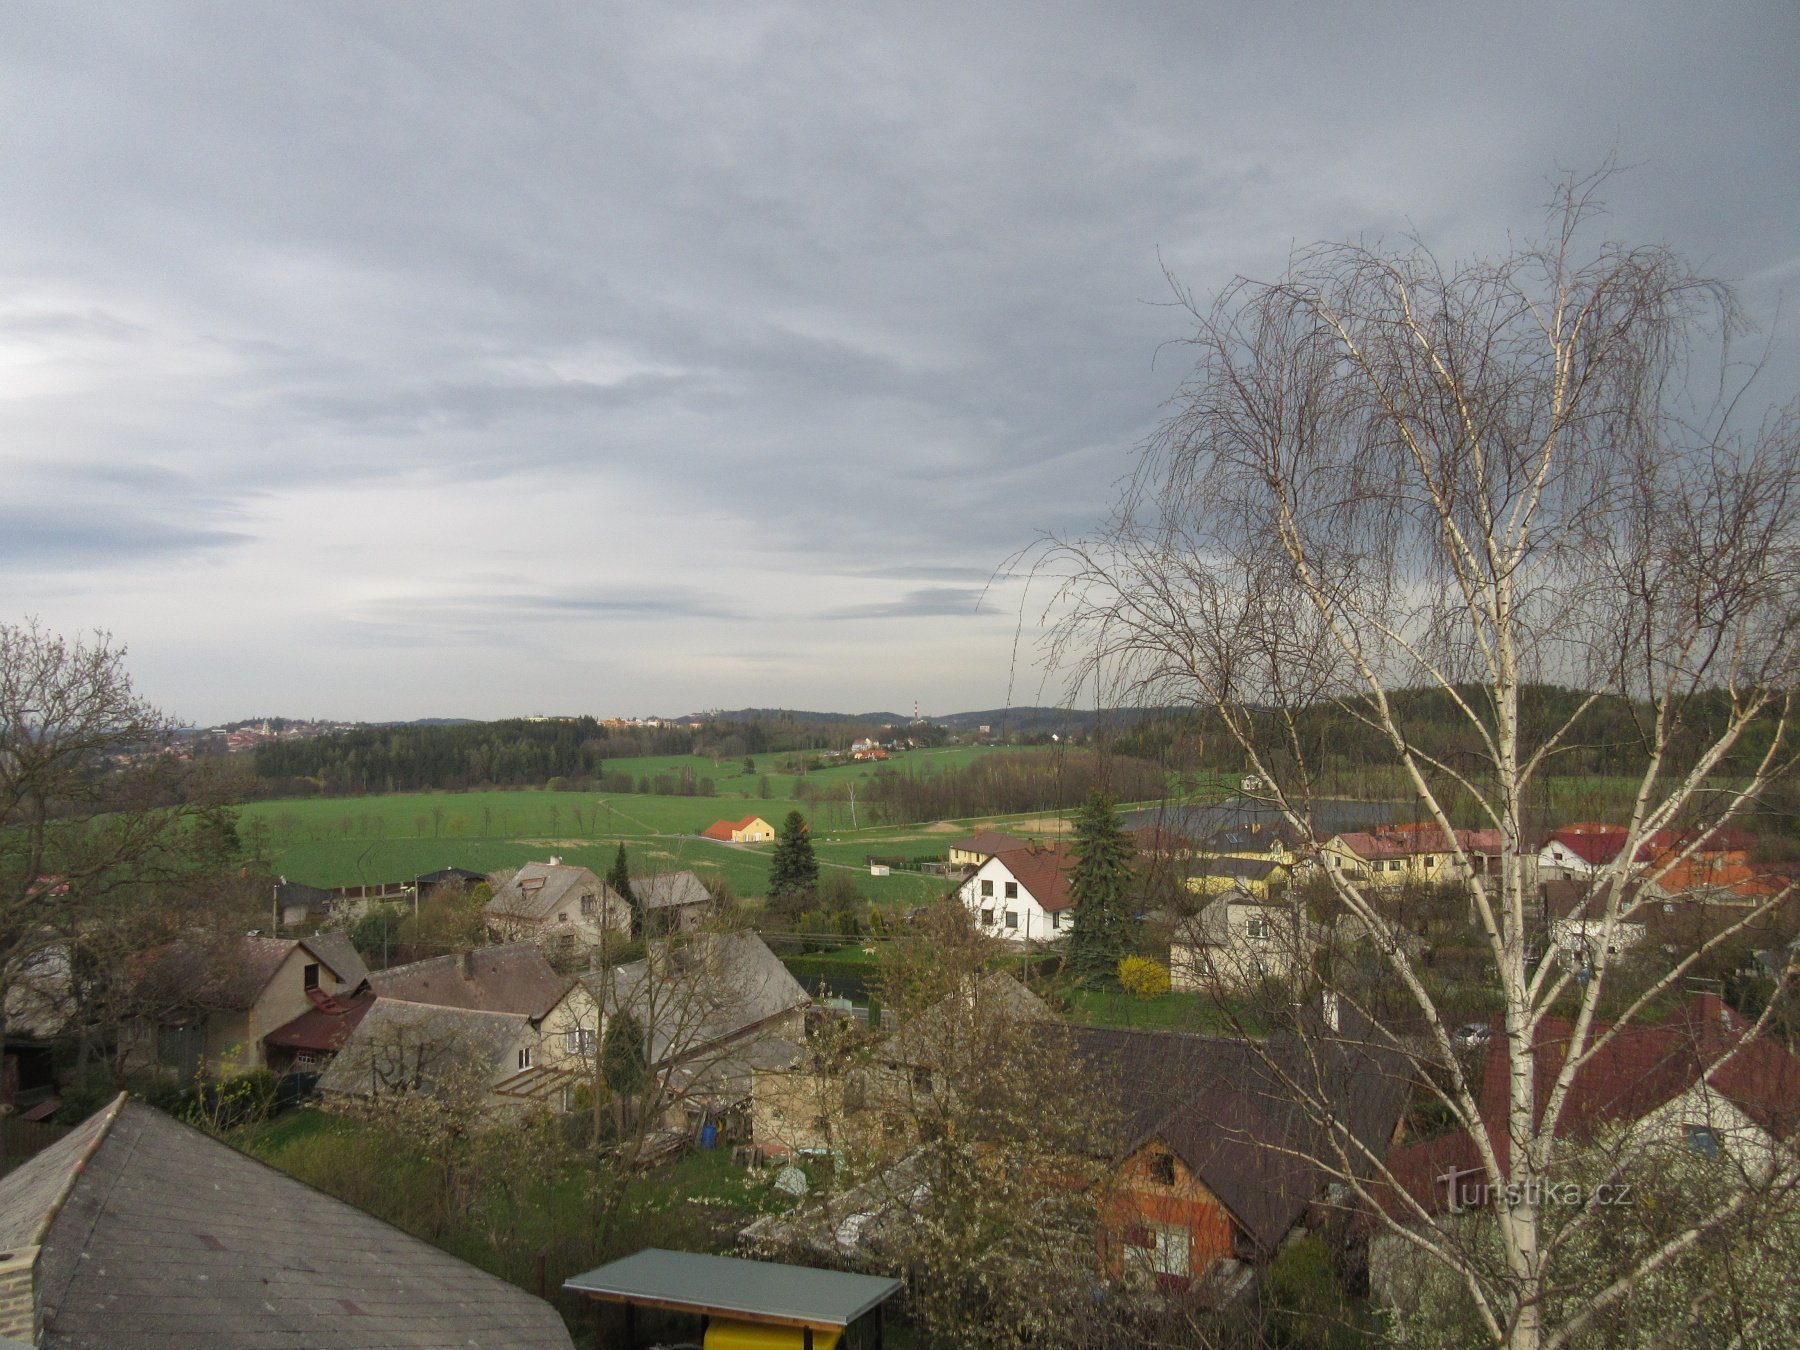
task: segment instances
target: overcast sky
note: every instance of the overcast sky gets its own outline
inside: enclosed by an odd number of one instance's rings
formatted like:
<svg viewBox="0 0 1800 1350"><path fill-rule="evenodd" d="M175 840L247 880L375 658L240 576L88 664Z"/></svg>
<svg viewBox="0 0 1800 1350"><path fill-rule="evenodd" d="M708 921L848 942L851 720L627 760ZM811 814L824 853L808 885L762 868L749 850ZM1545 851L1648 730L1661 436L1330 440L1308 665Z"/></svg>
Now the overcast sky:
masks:
<svg viewBox="0 0 1800 1350"><path fill-rule="evenodd" d="M1800 359L1800 5L1770 3L982 5L801 4L24 4L0 12L0 618L113 632L152 701L199 724L259 714L377 719L563 712L636 715L751 705L938 713L1048 700L1027 641L1014 661L1022 591L994 571L1044 532L1092 527L1184 372L1163 266L1202 295L1242 274L1273 276L1295 243L1418 232L1443 255L1498 251L1535 227L1555 171L1617 157L1635 167L1608 189L1613 235L1673 245L1735 283L1775 349L1766 396L1791 397Z"/></svg>

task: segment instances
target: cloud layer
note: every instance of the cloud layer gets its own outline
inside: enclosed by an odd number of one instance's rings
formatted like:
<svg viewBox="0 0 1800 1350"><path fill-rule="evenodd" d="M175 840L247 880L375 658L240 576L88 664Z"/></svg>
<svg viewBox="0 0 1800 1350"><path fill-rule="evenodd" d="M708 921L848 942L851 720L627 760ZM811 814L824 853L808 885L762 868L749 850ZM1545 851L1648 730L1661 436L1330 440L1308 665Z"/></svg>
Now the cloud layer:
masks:
<svg viewBox="0 0 1800 1350"><path fill-rule="evenodd" d="M0 390L0 578L14 615L117 633L152 699L198 721L269 712L375 718L565 710L642 713L741 705L987 707L1038 677L1013 665L1023 589L996 569L1041 533L1094 525L1184 371L1165 270L1204 295L1240 274L1272 275L1297 242L1418 232L1446 255L1498 250L1532 229L1553 172L1617 156L1634 167L1610 193L1617 234L1672 243L1732 279L1777 344L1767 389L1794 388L1794 323L1775 304L1796 282L1799 12L1774 0L1717 13L1638 1L1462 11L1401 6L966 7L539 5L12 7L0 15Z"/></svg>

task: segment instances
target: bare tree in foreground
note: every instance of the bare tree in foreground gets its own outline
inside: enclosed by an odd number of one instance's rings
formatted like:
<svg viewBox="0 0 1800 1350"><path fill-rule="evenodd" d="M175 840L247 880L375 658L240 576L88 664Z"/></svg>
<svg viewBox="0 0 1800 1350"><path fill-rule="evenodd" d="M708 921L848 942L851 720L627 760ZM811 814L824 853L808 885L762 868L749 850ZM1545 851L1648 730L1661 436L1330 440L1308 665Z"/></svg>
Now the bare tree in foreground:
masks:
<svg viewBox="0 0 1800 1350"><path fill-rule="evenodd" d="M1067 580L1055 654L1098 680L1134 687L1151 707L1186 703L1218 721L1319 862L1310 809L1333 746L1319 734L1319 710L1350 721L1383 747L1389 782L1444 832L1455 871L1467 879L1512 1066L1502 1119L1486 1118L1475 1071L1455 1050L1434 980L1370 879L1322 867L1334 907L1367 925L1387 988L1402 991L1416 1029L1408 1044L1443 1107L1475 1140L1499 1239L1490 1253L1416 1205L1399 1232L1452 1276L1494 1344L1556 1346L1596 1329L1632 1290L1743 1211L1740 1189L1627 1255L1576 1302L1560 1298L1576 1278L1561 1261L1589 1214L1552 1224L1539 1197L1571 1151L1557 1131L1575 1078L1623 1024L1641 1016L1707 955L1786 897L1775 888L1726 930L1681 953L1605 1018L1617 929L1653 891L1625 885L1641 849L1657 830L1687 830L1656 866L1665 872L1693 855L1706 830L1753 814L1793 759L1800 426L1792 409L1743 427L1729 341L1739 322L1732 293L1663 247L1583 246L1601 176L1562 185L1543 241L1498 259L1448 267L1424 250L1325 245L1302 251L1277 283L1234 282L1211 306L1182 295L1194 318L1196 366L1101 538L1053 546L1046 565ZM1590 970L1541 961L1532 817L1550 778L1603 716L1631 729L1635 772L1620 862L1600 873L1588 914L1597 953ZM1534 1073L1536 1028L1552 1013L1573 1019L1568 1058L1543 1082ZM1499 831L1499 865L1478 868L1454 826ZM1549 683L1585 690L1571 715L1545 716L1533 692Z"/></svg>

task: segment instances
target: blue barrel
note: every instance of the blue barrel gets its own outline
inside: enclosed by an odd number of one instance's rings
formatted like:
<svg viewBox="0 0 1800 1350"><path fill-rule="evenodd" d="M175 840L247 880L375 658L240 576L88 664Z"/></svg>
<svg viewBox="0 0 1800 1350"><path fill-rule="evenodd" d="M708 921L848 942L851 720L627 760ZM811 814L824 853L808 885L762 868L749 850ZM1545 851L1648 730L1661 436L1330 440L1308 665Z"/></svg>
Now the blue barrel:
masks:
<svg viewBox="0 0 1800 1350"><path fill-rule="evenodd" d="M716 1124L709 1122L702 1125L700 1133L699 1146L704 1149L710 1149L715 1147L717 1143L718 1129Z"/></svg>

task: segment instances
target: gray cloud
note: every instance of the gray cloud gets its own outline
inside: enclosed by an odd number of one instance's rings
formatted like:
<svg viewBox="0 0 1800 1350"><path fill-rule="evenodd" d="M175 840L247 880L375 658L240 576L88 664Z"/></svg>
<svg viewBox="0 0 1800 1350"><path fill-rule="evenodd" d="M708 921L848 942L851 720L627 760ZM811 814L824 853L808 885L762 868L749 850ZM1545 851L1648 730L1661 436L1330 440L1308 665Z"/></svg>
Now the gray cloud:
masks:
<svg viewBox="0 0 1800 1350"><path fill-rule="evenodd" d="M229 548L247 543L250 536L237 531L189 527L102 509L88 516L72 516L61 504L42 513L16 507L0 512L0 565L13 565L25 570L63 570L102 571L110 567L141 562L147 558Z"/></svg>
<svg viewBox="0 0 1800 1350"><path fill-rule="evenodd" d="M1797 281L1792 240L1800 117L1790 86L1800 12L1777 0L1741 5L1730 22L1675 0L1614 0L1420 16L1406 6L1249 12L1221 2L1033 11L934 4L910 12L750 4L406 8L320 1L256 14L203 4L0 10L0 174L16 186L0 226L0 470L18 493L0 557L43 581L16 602L72 629L103 622L158 650L172 690L245 688L219 715L313 698L318 685L255 663L207 622L223 606L258 615L267 647L419 656L346 671L339 714L463 678L473 713L523 695L470 658L479 647L532 651L545 705L603 697L619 709L796 702L782 681L817 679L816 702L875 707L930 676L973 707L996 704L1013 672L959 623L955 646L932 647L948 618L1011 608L979 593L1022 545L1094 526L1186 368L1163 267L1205 297L1239 273L1272 276L1297 242L1418 230L1446 257L1499 250L1534 227L1548 172L1618 154L1638 167L1616 181L1608 233L1670 242L1745 286L1748 312L1769 322ZM1765 386L1795 388L1800 326L1789 303ZM710 624L765 623L756 658L723 658ZM844 618L880 618L908 637L873 657ZM609 665L628 632L653 621L659 641ZM155 565L153 611L128 596Z"/></svg>
<svg viewBox="0 0 1800 1350"><path fill-rule="evenodd" d="M978 588L960 587L936 587L910 591L895 600L832 608L823 612L820 617L830 620L922 618L927 617L972 617L980 610L984 592Z"/></svg>

